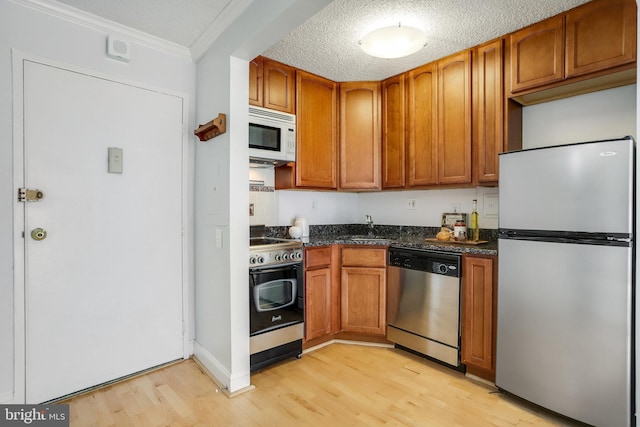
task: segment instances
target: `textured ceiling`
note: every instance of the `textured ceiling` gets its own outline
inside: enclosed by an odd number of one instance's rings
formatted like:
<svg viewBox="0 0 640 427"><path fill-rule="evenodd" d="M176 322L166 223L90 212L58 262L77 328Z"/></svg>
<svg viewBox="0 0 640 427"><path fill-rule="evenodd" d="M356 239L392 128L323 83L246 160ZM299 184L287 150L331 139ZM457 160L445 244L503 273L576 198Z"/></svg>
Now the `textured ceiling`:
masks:
<svg viewBox="0 0 640 427"><path fill-rule="evenodd" d="M584 3L589 0L336 0L265 52L265 56L328 78L337 81L380 80L434 60L479 44ZM232 4L234 0L59 0L59 2L188 48L192 47L213 24L220 25L219 19L225 8ZM425 29L427 36L427 45L419 52L404 58L392 59L373 58L363 53L357 44L363 35L376 28L399 24Z"/></svg>
<svg viewBox="0 0 640 427"><path fill-rule="evenodd" d="M380 80L474 46L587 2L587 0L335 0L263 54L268 57L337 81ZM398 23L426 30L427 44L422 50L405 58L383 59L368 56L358 47L358 42L365 34L374 29L394 25Z"/></svg>

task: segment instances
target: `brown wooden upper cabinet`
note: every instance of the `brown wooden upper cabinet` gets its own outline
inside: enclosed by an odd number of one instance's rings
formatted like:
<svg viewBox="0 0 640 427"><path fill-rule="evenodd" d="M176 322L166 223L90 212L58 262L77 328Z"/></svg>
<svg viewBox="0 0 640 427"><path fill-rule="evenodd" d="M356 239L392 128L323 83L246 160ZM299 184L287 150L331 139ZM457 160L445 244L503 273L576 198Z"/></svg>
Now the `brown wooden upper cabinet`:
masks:
<svg viewBox="0 0 640 427"><path fill-rule="evenodd" d="M479 46L473 50L473 121L474 125L473 150L475 178L478 183L498 183L498 153L505 151L508 142L505 137L505 104L503 70L504 63L503 48L503 38Z"/></svg>
<svg viewBox="0 0 640 427"><path fill-rule="evenodd" d="M406 75L402 74L383 81L381 86L382 94L382 187L386 189L393 188L401 188L405 187L406 178L405 167L405 76Z"/></svg>
<svg viewBox="0 0 640 427"><path fill-rule="evenodd" d="M330 80L303 71L297 70L297 147L295 171L295 186L305 188L337 189L338 133L338 84Z"/></svg>
<svg viewBox="0 0 640 427"><path fill-rule="evenodd" d="M249 62L249 104L252 105L280 111L292 114L295 114L295 68L289 66L263 57L258 57Z"/></svg>
<svg viewBox="0 0 640 427"><path fill-rule="evenodd" d="M511 93L517 93L535 88L564 84L565 80L613 69L636 62L636 4L634 0L594 0L571 10L520 30L510 35L511 63Z"/></svg>
<svg viewBox="0 0 640 427"><path fill-rule="evenodd" d="M379 190L381 186L381 135L380 112L380 82L349 82L340 84L340 127L339 136L340 164L339 185L340 189L359 190Z"/></svg>
<svg viewBox="0 0 640 427"><path fill-rule="evenodd" d="M471 145L472 141L471 122L471 52L467 50L438 61L438 99L437 103L438 119L437 131L438 169L438 184L463 184L471 182Z"/></svg>
<svg viewBox="0 0 640 427"><path fill-rule="evenodd" d="M636 58L636 0L597 0L566 12L566 77L572 77L607 69L621 65L634 62Z"/></svg>
<svg viewBox="0 0 640 427"><path fill-rule="evenodd" d="M432 185L438 183L437 166L437 116L438 112L436 107L438 90L437 79L437 69L435 63L430 63L409 71L407 75L407 85L406 142L407 158L406 162L408 187L418 187Z"/></svg>
<svg viewBox="0 0 640 427"><path fill-rule="evenodd" d="M412 188L431 187L443 184L468 184L472 182L471 167L472 122L471 85L471 53L467 50L439 61L421 66L399 76L382 81L383 104L383 188Z"/></svg>
<svg viewBox="0 0 640 427"><path fill-rule="evenodd" d="M263 107L264 103L263 99L264 93L264 84L263 69L264 59L260 55L249 62L249 104L256 106Z"/></svg>
<svg viewBox="0 0 640 427"><path fill-rule="evenodd" d="M514 93L523 90L540 86L562 80L564 75L564 15L558 15L511 34L511 89Z"/></svg>

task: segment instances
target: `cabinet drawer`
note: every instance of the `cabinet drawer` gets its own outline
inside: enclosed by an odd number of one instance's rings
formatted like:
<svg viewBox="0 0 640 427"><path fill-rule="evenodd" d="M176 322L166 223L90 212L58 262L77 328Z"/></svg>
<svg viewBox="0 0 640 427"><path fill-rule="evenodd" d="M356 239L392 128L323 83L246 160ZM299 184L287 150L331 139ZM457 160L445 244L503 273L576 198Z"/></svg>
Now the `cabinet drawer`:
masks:
<svg viewBox="0 0 640 427"><path fill-rule="evenodd" d="M342 248L341 255L341 265L344 266L369 267L386 267L386 248L357 248L348 247Z"/></svg>
<svg viewBox="0 0 640 427"><path fill-rule="evenodd" d="M330 245L325 247L321 247L309 248L305 249L305 267L309 269L321 267L330 266L331 262L331 249Z"/></svg>

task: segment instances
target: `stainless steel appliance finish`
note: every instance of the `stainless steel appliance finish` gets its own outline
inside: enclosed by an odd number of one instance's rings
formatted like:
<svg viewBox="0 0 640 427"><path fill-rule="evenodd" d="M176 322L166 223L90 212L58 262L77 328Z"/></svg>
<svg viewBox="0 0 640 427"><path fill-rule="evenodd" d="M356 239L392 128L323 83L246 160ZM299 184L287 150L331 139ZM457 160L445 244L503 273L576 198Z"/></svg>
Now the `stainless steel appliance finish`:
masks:
<svg viewBox="0 0 640 427"><path fill-rule="evenodd" d="M301 241L267 237L256 237L250 239L250 252L249 267L276 265L295 263L300 263L303 258L303 245Z"/></svg>
<svg viewBox="0 0 640 427"><path fill-rule="evenodd" d="M300 357L302 350L302 340L304 332L304 281L302 243L298 241L270 238L251 238L250 243L249 275L250 293L250 369L254 371L281 360L292 357Z"/></svg>
<svg viewBox="0 0 640 427"><path fill-rule="evenodd" d="M454 254L390 247L389 252L389 261L387 287L387 339L397 344L455 367L460 366L460 256Z"/></svg>
<svg viewBox="0 0 640 427"><path fill-rule="evenodd" d="M633 357L634 333L633 319L634 257L633 235L634 213L634 141L630 138L569 145L500 154L500 207L498 311L496 385L506 391L561 414L588 424L604 427L634 425Z"/></svg>

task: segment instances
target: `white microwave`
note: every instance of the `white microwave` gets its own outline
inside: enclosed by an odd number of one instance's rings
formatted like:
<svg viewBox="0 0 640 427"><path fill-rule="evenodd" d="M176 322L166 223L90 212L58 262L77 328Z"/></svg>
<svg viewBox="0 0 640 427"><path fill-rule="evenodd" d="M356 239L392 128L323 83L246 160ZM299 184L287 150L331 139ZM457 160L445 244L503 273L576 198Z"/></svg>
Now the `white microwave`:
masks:
<svg viewBox="0 0 640 427"><path fill-rule="evenodd" d="M249 107L249 155L251 163L279 165L289 162L295 161L296 149L296 119L295 115L257 107Z"/></svg>

